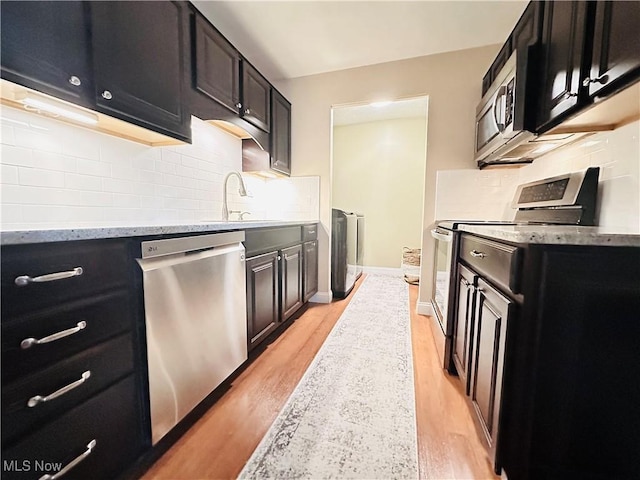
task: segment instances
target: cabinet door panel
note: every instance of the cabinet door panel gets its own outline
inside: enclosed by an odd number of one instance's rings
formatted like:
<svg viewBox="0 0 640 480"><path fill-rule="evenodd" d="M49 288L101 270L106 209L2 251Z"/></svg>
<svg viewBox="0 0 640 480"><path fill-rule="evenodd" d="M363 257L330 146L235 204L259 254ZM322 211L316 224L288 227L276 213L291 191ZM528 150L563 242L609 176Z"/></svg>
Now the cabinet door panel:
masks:
<svg viewBox="0 0 640 480"><path fill-rule="evenodd" d="M594 42L592 64L588 82L590 96L602 93L619 85L622 78L628 75L634 78L640 75L640 15L640 2L634 1L627 2L596 2Z"/></svg>
<svg viewBox="0 0 640 480"><path fill-rule="evenodd" d="M89 26L87 4L83 2L61 1L57 2L43 1L2 1L0 5L1 13L1 49L2 77L11 81L80 105L89 106L93 103L92 78L89 49Z"/></svg>
<svg viewBox="0 0 640 480"><path fill-rule="evenodd" d="M473 291L475 284L475 276L471 271L460 265L458 277L457 310L455 329L455 335L453 347L453 358L457 372L465 388L465 393L469 394L469 365L471 340L473 337L473 332L474 298Z"/></svg>
<svg viewBox="0 0 640 480"><path fill-rule="evenodd" d="M291 105L284 97L274 90L272 92L272 111L271 134L271 168L282 173L289 175L291 171Z"/></svg>
<svg viewBox="0 0 640 480"><path fill-rule="evenodd" d="M278 298L279 294L278 275L278 252L273 252L248 259L246 263L247 281L247 313L249 349L253 348L271 332L276 328L278 321Z"/></svg>
<svg viewBox="0 0 640 480"><path fill-rule="evenodd" d="M91 2L94 64L96 83L96 101L98 108L102 112L144 127L154 126L154 130L184 139L189 137L190 126L182 105L182 84L183 80L181 8L178 3L145 1L127 2L100 2Z"/></svg>
<svg viewBox="0 0 640 480"><path fill-rule="evenodd" d="M282 321L286 320L302 306L303 293L302 292L302 245L295 246L282 250L282 316Z"/></svg>
<svg viewBox="0 0 640 480"><path fill-rule="evenodd" d="M304 243L303 261L304 283L303 282L304 290L304 296L303 301L306 302L318 291L318 248L317 239L309 242Z"/></svg>
<svg viewBox="0 0 640 480"><path fill-rule="evenodd" d="M261 74L246 61L242 61L242 105L241 114L243 118L252 124L268 133L270 129L271 114L270 112L271 96L271 87Z"/></svg>
<svg viewBox="0 0 640 480"><path fill-rule="evenodd" d="M545 2L545 8L541 49L543 61L541 65L542 79L542 88L540 94L540 105L537 124L539 130L544 131L547 127L559 122L559 118L578 105L579 99L579 92L582 79L582 62L585 39L587 6L586 2L575 2Z"/></svg>
<svg viewBox="0 0 640 480"><path fill-rule="evenodd" d="M238 105L240 101L240 56L233 46L203 18L199 15L195 15L195 30L194 55L196 68L195 75L196 88L203 93L214 99L234 113L239 113Z"/></svg>
<svg viewBox="0 0 640 480"><path fill-rule="evenodd" d="M476 298L475 315L474 349L473 354L471 390L471 398L477 415L483 428L487 440L494 457L498 431L499 415L501 398L507 324L513 303L479 278ZM496 459L496 465L500 464Z"/></svg>

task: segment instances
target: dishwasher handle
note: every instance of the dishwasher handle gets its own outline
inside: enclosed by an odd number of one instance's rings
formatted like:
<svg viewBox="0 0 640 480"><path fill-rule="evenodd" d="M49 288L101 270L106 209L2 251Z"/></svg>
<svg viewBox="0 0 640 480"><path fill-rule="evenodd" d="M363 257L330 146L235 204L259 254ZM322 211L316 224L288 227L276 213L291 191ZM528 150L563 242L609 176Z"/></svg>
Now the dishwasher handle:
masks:
<svg viewBox="0 0 640 480"><path fill-rule="evenodd" d="M142 259L152 258L180 253L194 252L222 246L240 243L245 240L245 231L234 231L228 232L167 239L147 241L141 242L141 251Z"/></svg>

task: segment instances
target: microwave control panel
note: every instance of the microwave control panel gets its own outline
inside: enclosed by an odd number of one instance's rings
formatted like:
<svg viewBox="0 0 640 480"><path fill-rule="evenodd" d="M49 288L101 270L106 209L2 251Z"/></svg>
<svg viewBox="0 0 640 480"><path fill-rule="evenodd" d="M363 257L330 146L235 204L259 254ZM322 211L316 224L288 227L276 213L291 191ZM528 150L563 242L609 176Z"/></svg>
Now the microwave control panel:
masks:
<svg viewBox="0 0 640 480"><path fill-rule="evenodd" d="M515 89L514 91L515 83L515 78L512 78L509 82L506 87L505 112L505 126L511 124L513 121L514 113L514 109L515 101L514 103Z"/></svg>

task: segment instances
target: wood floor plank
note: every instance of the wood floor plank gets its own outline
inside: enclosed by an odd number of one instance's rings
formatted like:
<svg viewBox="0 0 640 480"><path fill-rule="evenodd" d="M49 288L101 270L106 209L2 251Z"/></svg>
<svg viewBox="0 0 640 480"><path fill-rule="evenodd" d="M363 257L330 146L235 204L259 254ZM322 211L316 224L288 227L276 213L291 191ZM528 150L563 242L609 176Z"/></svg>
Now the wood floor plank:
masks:
<svg viewBox="0 0 640 480"><path fill-rule="evenodd" d="M209 411L144 474L143 479L230 479L236 477L273 422L362 281L363 276L347 299L335 301L330 304L313 304L236 379L231 387ZM457 378L448 375L440 368L427 318L414 313L418 288L409 286L416 398L419 474L422 479L494 479L489 460L479 439Z"/></svg>

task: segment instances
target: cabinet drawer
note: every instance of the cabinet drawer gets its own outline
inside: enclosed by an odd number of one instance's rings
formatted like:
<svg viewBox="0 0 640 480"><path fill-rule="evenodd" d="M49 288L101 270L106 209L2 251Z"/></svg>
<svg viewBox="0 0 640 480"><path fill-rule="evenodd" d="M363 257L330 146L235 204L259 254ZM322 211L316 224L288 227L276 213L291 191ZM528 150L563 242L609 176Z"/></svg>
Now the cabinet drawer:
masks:
<svg viewBox="0 0 640 480"><path fill-rule="evenodd" d="M113 288L126 285L132 266L128 260L127 242L118 240L85 242L61 242L57 243L7 246L2 248L2 286L1 313L3 322L16 316L59 304L67 300L79 298ZM71 272L80 267L83 274L40 283L28 283L23 286L16 285L16 278L27 276L33 278L60 272Z"/></svg>
<svg viewBox="0 0 640 480"><path fill-rule="evenodd" d="M492 281L516 294L520 293L520 276L521 250L517 247L492 241L477 237L467 235L463 235L461 241L459 257L477 272L487 277Z"/></svg>
<svg viewBox="0 0 640 480"><path fill-rule="evenodd" d="M134 309L129 292L120 291L85 300L68 303L57 308L29 316L22 317L15 322L2 322L2 384L4 385L19 376L56 362L108 338L132 328ZM27 348L22 348L22 342L30 338L42 340L61 332L71 333L49 343L33 344ZM84 328L80 329L77 324L84 322Z"/></svg>
<svg viewBox="0 0 640 480"><path fill-rule="evenodd" d="M305 242L318 239L317 238L317 225L306 225L302 226L302 241Z"/></svg>
<svg viewBox="0 0 640 480"><path fill-rule="evenodd" d="M56 417L100 391L132 371L134 362L131 334L127 334L106 342L56 364L51 367L21 379L2 389L2 444L6 444ZM69 388L63 393L65 386Z"/></svg>
<svg viewBox="0 0 640 480"><path fill-rule="evenodd" d="M255 256L260 254L290 246L301 242L301 238L302 232L300 226L288 226L286 227L279 227L255 229L248 229L245 233L245 242L246 256L249 257Z"/></svg>
<svg viewBox="0 0 640 480"><path fill-rule="evenodd" d="M53 464L63 467L86 453L90 442L95 441L95 445L85 457L64 475L64 479L90 479L113 478L138 457L142 445L140 419L141 414L135 392L134 376L132 374L103 392L65 414L11 448L3 452L3 479L39 478L46 473L53 474L61 468L50 469Z"/></svg>

